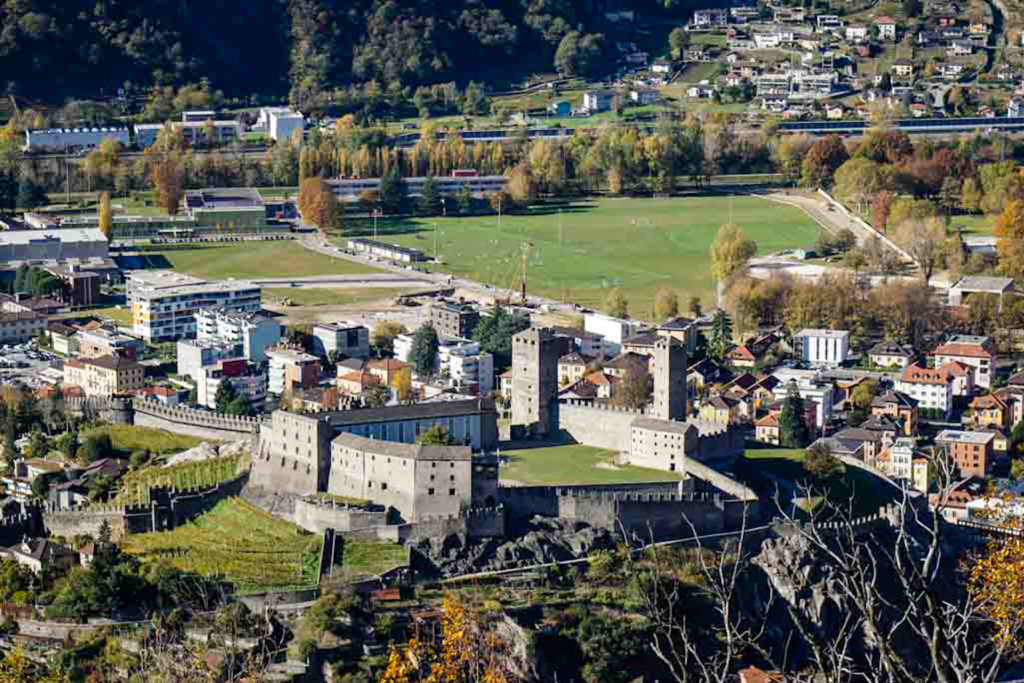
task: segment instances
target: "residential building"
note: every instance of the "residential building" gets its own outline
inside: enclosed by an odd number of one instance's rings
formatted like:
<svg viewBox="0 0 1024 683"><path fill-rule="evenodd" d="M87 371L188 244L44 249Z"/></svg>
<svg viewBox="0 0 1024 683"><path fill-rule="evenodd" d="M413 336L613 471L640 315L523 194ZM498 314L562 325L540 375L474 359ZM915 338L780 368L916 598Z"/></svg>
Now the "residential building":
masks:
<svg viewBox="0 0 1024 683"><path fill-rule="evenodd" d="M78 330L74 328L57 321L48 322L47 330L52 350L65 356L69 355L78 354L79 351L77 334Z"/></svg>
<svg viewBox="0 0 1024 683"><path fill-rule="evenodd" d="M47 328L47 317L33 313L0 313L0 344L19 344L35 338Z"/></svg>
<svg viewBox="0 0 1024 683"><path fill-rule="evenodd" d="M588 359L575 352L561 356L558 361L558 378L559 386L564 386L578 382L587 373Z"/></svg>
<svg viewBox="0 0 1024 683"><path fill-rule="evenodd" d="M351 358L368 358L370 354L369 341L369 330L364 326L351 322L340 322L336 323L319 323L314 325L312 329L314 354L325 357L332 353Z"/></svg>
<svg viewBox="0 0 1024 683"><path fill-rule="evenodd" d="M151 400L157 402L166 407L173 407L177 406L183 402L183 390L166 386L148 386L136 391L136 395L146 400Z"/></svg>
<svg viewBox="0 0 1024 683"><path fill-rule="evenodd" d="M703 393L706 387L719 382L723 377L723 371L715 362L707 358L705 358L700 361L690 366L687 370L687 375L688 395L691 399L700 397Z"/></svg>
<svg viewBox="0 0 1024 683"><path fill-rule="evenodd" d="M116 355L131 360L137 360L144 347L143 343L137 339L121 333L110 327L99 327L95 328L84 328L78 331L77 335L80 354L85 357L95 357L109 355Z"/></svg>
<svg viewBox="0 0 1024 683"><path fill-rule="evenodd" d="M583 109L592 113L597 113L610 110L614 97L614 93L610 91L588 91L583 94ZM652 69L657 73L657 70ZM656 62L655 66L658 66Z"/></svg>
<svg viewBox="0 0 1024 683"><path fill-rule="evenodd" d="M968 335L953 335L946 342L935 349L933 353L936 367L953 362L959 362L974 368L974 383L981 388L990 389L993 375L995 355L988 337Z"/></svg>
<svg viewBox="0 0 1024 683"><path fill-rule="evenodd" d="M129 128L121 126L107 127L29 129L25 131L25 143L22 149L26 152L42 152L46 151L65 152L97 148L105 139L112 139L126 147L132 143Z"/></svg>
<svg viewBox="0 0 1024 683"><path fill-rule="evenodd" d="M651 67L652 73L659 74L671 74L674 68L673 63L669 60L660 59L654 61Z"/></svg>
<svg viewBox="0 0 1024 683"><path fill-rule="evenodd" d="M348 248L357 253L382 259L405 263L421 262L428 259L422 251L394 244L390 244L367 238L356 238L348 240Z"/></svg>
<svg viewBox="0 0 1024 683"><path fill-rule="evenodd" d="M906 367L894 382L896 391L904 393L917 401L920 408L937 412L944 418L949 418L953 407L953 378L948 372L941 369L931 369L912 363Z"/></svg>
<svg viewBox="0 0 1024 683"><path fill-rule="evenodd" d="M947 49L947 55L952 56L969 56L973 54L974 46L970 40L957 39L952 41Z"/></svg>
<svg viewBox="0 0 1024 683"><path fill-rule="evenodd" d="M251 310L241 311L222 307L198 310L195 315L196 325L196 341L201 344L226 345L236 345L240 347L240 355L256 363L266 360L266 349L280 343L282 335L282 326L275 317Z"/></svg>
<svg viewBox="0 0 1024 683"><path fill-rule="evenodd" d="M973 395L975 386L975 368L958 361L953 361L943 365L938 369L950 376L953 384L953 395L956 397L968 397Z"/></svg>
<svg viewBox="0 0 1024 683"><path fill-rule="evenodd" d="M265 130L268 137L276 141L290 141L295 130L303 131L305 125L305 119L302 114L285 107L264 107L259 110L256 127Z"/></svg>
<svg viewBox="0 0 1024 683"><path fill-rule="evenodd" d="M960 471L961 476L975 476L984 477L988 475L994 459L994 442L996 437L995 433L987 431L975 431L943 430L936 436L935 441L936 446L942 449L953 459Z"/></svg>
<svg viewBox="0 0 1024 683"><path fill-rule="evenodd" d="M912 78L914 74L914 64L909 59L901 58L896 60L893 62L892 69L893 75L899 78Z"/></svg>
<svg viewBox="0 0 1024 683"><path fill-rule="evenodd" d="M849 353L849 332L845 330L817 329L804 329L794 336L795 341L801 361L813 367L837 367L846 361Z"/></svg>
<svg viewBox="0 0 1024 683"><path fill-rule="evenodd" d="M67 305L59 300L46 297L31 296L23 292L17 292L13 294L0 294L0 312L35 313L42 315L52 315L67 311Z"/></svg>
<svg viewBox="0 0 1024 683"><path fill-rule="evenodd" d="M141 388L144 383L144 367L133 360L114 355L107 355L94 358L71 358L64 363L64 384L81 387L87 396L108 398L115 395L127 394Z"/></svg>
<svg viewBox="0 0 1024 683"><path fill-rule="evenodd" d="M197 379L202 368L212 366L223 360L234 359L242 357L241 349L236 344L218 344L206 342L202 343L196 340L182 340L177 342L176 347L177 374Z"/></svg>
<svg viewBox="0 0 1024 683"><path fill-rule="evenodd" d="M371 360L367 365L367 369L375 376L386 386L393 388L397 388L398 383L404 381L411 382L413 365L394 358L382 358L384 359Z"/></svg>
<svg viewBox="0 0 1024 683"><path fill-rule="evenodd" d="M902 369L909 365L916 355L911 346L888 341L883 341L873 346L868 352L869 359L872 365L880 367L896 368Z"/></svg>
<svg viewBox="0 0 1024 683"><path fill-rule="evenodd" d="M350 370L339 365L336 381L336 385L342 394L352 396L357 396L362 394L373 386L380 385L381 381L378 377L367 370Z"/></svg>
<svg viewBox="0 0 1024 683"><path fill-rule="evenodd" d="M637 330L634 322L597 313L589 313L584 316L584 331L599 335L604 338L604 356L615 356L622 351L624 340L634 334Z"/></svg>
<svg viewBox="0 0 1024 683"><path fill-rule="evenodd" d="M848 42L863 42L867 40L869 36L869 30L867 26L862 24L850 24L845 27L845 37Z"/></svg>
<svg viewBox="0 0 1024 683"><path fill-rule="evenodd" d="M600 335L577 328L553 326L551 328L556 338L564 338L570 341L570 347L566 352L574 351L588 358L603 359L605 354L604 338Z"/></svg>
<svg viewBox="0 0 1024 683"><path fill-rule="evenodd" d="M909 437L917 435L919 416L919 402L904 392L891 390L873 398L870 405L872 416L889 416L901 426L903 435Z"/></svg>
<svg viewBox="0 0 1024 683"><path fill-rule="evenodd" d="M294 389L305 389L314 387L319 383L321 370L319 359L315 356L294 350L286 349L273 349L266 352L269 362L269 375L268 392L279 396L287 391Z"/></svg>
<svg viewBox="0 0 1024 683"><path fill-rule="evenodd" d="M740 401L720 394L702 403L699 410L700 419L706 422L727 426L740 422L742 415Z"/></svg>
<svg viewBox="0 0 1024 683"><path fill-rule="evenodd" d="M893 17L887 16L882 16L875 18L874 23L877 27L880 40L884 40L895 41L897 33L897 22Z"/></svg>
<svg viewBox="0 0 1024 683"><path fill-rule="evenodd" d="M78 564L78 554L73 550L63 545L44 538L31 539L27 538L19 544L0 550L0 555L30 569L33 573L38 574L53 572L57 574L70 569Z"/></svg>
<svg viewBox="0 0 1024 683"><path fill-rule="evenodd" d="M913 460L917 454L915 440L908 438L902 437L897 439L889 449L889 465L888 472L894 479L910 484L913 476Z"/></svg>
<svg viewBox="0 0 1024 683"><path fill-rule="evenodd" d="M970 424L975 429L994 428L1000 430L1008 429L1012 411L1003 400L994 394L988 394L974 398L970 404Z"/></svg>
<svg viewBox="0 0 1024 683"><path fill-rule="evenodd" d="M630 90L630 99L636 104L641 106L656 103L661 99L661 95L659 91L655 89L643 88L635 88ZM704 61L704 58L696 58L695 51L687 51L687 55L695 58L691 61ZM700 54L703 55L703 50Z"/></svg>
<svg viewBox="0 0 1024 683"><path fill-rule="evenodd" d="M688 355L693 355L696 351L696 347L699 334L698 327L695 320L683 317L676 317L665 321L656 328L657 334L661 336L674 338L683 343L686 347Z"/></svg>
<svg viewBox="0 0 1024 683"><path fill-rule="evenodd" d="M201 369L194 378L196 382L198 404L212 409L216 407L216 396L222 384L227 383L233 388L235 394L245 399L252 410L258 412L262 411L267 397L269 384L268 375L260 366L243 358L232 358L218 361ZM282 372L287 377L288 369Z"/></svg>
<svg viewBox="0 0 1024 683"><path fill-rule="evenodd" d="M244 281L210 281L166 270L150 271L131 271L127 277L127 299L132 310L134 334L151 343L195 337L197 331L196 314L199 310L214 308L240 312L255 312L261 309L261 286Z"/></svg>
<svg viewBox="0 0 1024 683"><path fill-rule="evenodd" d="M481 319L478 308L473 304L460 301L443 301L431 305L429 311L429 321L439 336L469 339Z"/></svg>
<svg viewBox="0 0 1024 683"><path fill-rule="evenodd" d="M442 376L446 375L450 386L474 395L489 395L494 389L494 365L492 353L481 352L477 342L466 344L441 346L439 350L439 372Z"/></svg>
<svg viewBox="0 0 1024 683"><path fill-rule="evenodd" d="M1016 118L1024 117L1024 99L1017 97L1013 97L1008 101L1007 108L1007 117Z"/></svg>
<svg viewBox="0 0 1024 683"><path fill-rule="evenodd" d="M693 12L692 23L695 28L704 29L726 26L728 22L728 14L726 10L715 8L699 9Z"/></svg>
<svg viewBox="0 0 1024 683"><path fill-rule="evenodd" d="M776 445L780 445L780 427L778 417L775 413L770 413L755 421L755 440L761 443Z"/></svg>

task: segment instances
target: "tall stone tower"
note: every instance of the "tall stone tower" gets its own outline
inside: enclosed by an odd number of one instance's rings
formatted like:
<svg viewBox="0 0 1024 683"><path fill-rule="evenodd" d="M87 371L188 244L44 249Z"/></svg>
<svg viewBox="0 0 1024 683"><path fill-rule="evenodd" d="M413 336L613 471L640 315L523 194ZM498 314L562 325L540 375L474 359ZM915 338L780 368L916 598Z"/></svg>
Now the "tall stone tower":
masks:
<svg viewBox="0 0 1024 683"><path fill-rule="evenodd" d="M522 426L535 435L544 437L558 430L557 408L557 395L558 387L557 366L560 346L550 328L531 328L514 335L512 342L512 425Z"/></svg>
<svg viewBox="0 0 1024 683"><path fill-rule="evenodd" d="M654 386L651 416L658 419L673 420L685 420L687 413L687 351L685 345L673 337L663 337L654 342L653 381Z"/></svg>

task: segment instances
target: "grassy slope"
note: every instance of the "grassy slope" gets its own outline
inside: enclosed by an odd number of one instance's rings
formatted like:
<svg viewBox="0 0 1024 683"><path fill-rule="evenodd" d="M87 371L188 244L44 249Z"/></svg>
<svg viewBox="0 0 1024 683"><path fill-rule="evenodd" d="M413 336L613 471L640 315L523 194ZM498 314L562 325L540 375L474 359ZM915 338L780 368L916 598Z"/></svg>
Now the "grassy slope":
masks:
<svg viewBox="0 0 1024 683"><path fill-rule="evenodd" d="M141 556L144 561L163 559L181 569L207 575L219 575L244 590L269 587L304 586L316 583L322 536L305 533L298 527L237 498L231 498L221 502L194 522L169 531L127 536L123 544L126 552Z"/></svg>
<svg viewBox="0 0 1024 683"><path fill-rule="evenodd" d="M553 447L506 451L501 454L510 458L511 463L501 465L500 478L514 480L524 484L573 484L596 483L621 483L671 481L677 478L675 474L658 470L629 466L616 466L615 469L598 467L599 463L609 465L614 461L614 452L582 445L574 444Z"/></svg>
<svg viewBox="0 0 1024 683"><path fill-rule="evenodd" d="M309 251L293 241L239 242L223 246L207 246L184 249L170 249L145 253L151 267L169 268L201 277L216 279L237 278L305 276L362 274L382 272L375 268Z"/></svg>
<svg viewBox="0 0 1024 683"><path fill-rule="evenodd" d="M136 450L148 448L152 452L159 455L172 454L192 448L204 441L212 441L150 428L131 425L106 425L87 430L82 434L82 438L92 435L105 432L109 434L113 448L126 456Z"/></svg>
<svg viewBox="0 0 1024 683"><path fill-rule="evenodd" d="M508 288L519 263L520 244L525 240L534 243L528 270L528 290L587 305L600 305L610 287L621 286L638 316L649 314L655 291L663 286L675 289L683 301L690 293L710 301L713 289L708 253L720 225L729 220L731 201L733 219L759 245L761 254L815 243L820 227L798 209L751 197L694 197L665 199L607 199L570 205L560 214L556 211L502 217L499 229L497 216L411 220L386 226L391 233L385 239L433 253L433 223L438 226L438 250L449 272Z"/></svg>
<svg viewBox="0 0 1024 683"><path fill-rule="evenodd" d="M343 545L341 570L347 581L357 577L376 576L395 567L407 565L409 561L409 548L392 543L351 541L346 539Z"/></svg>

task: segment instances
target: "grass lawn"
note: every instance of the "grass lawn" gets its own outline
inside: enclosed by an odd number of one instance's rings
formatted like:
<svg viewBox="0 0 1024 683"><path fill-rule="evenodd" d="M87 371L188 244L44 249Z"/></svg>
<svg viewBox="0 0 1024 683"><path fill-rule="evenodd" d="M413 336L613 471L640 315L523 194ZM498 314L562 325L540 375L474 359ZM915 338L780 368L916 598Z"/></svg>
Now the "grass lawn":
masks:
<svg viewBox="0 0 1024 683"><path fill-rule="evenodd" d="M672 481L679 478L676 474L659 470L629 466L618 466L613 464L615 453L608 450L576 444L550 447L507 451L501 453L511 461L500 466L500 477L529 485L562 484L599 484Z"/></svg>
<svg viewBox="0 0 1024 683"><path fill-rule="evenodd" d="M371 267L313 252L290 240L276 241L255 241L238 243L147 251L142 254L151 268L168 268L198 276L212 279L307 276L376 273L381 271Z"/></svg>
<svg viewBox="0 0 1024 683"><path fill-rule="evenodd" d="M993 235L997 217L983 214L977 215L961 215L950 218L950 225L953 229L957 226L963 226L965 233L969 235Z"/></svg>
<svg viewBox="0 0 1024 683"><path fill-rule="evenodd" d="M110 436L112 447L122 455L127 456L136 450L148 449L153 453L159 455L171 454L190 449L209 439L203 439L147 427L117 424L119 425L106 425L85 430L81 436L82 440L91 435L106 433Z"/></svg>
<svg viewBox="0 0 1024 683"><path fill-rule="evenodd" d="M520 246L525 240L532 243L528 266L528 291L599 307L612 287L622 287L636 317L649 316L656 290L671 287L684 302L688 295L698 295L706 302L712 301L713 285L710 273L709 248L722 223L728 222L731 208L733 219L759 246L760 253L813 245L821 228L797 208L747 196L727 197L710 196L660 199L605 199L568 204L560 211L550 207L539 207L527 214L502 216L499 228L497 216L398 220L381 224L386 240L433 252L433 224L437 226L439 255L445 262L441 269L507 289L513 282L520 263Z"/></svg>
<svg viewBox="0 0 1024 683"><path fill-rule="evenodd" d="M408 548L394 543L353 541L346 539L342 547L342 558L341 569L344 580L350 580L360 577L368 577L377 576L395 567L408 565L410 558Z"/></svg>
<svg viewBox="0 0 1024 683"><path fill-rule="evenodd" d="M110 306L101 308L89 309L75 312L66 316L76 318L86 316L92 316L109 319L119 325L131 327L133 323L132 318L131 309L126 306L119 307Z"/></svg>
<svg viewBox="0 0 1024 683"><path fill-rule="evenodd" d="M282 299L288 299L296 306L353 305L388 299L393 299L406 291L400 288L376 287L378 288L267 288L262 290L262 298L265 305L279 305Z"/></svg>
<svg viewBox="0 0 1024 683"><path fill-rule="evenodd" d="M693 63L688 66L679 79L685 83L697 83L703 80L709 80L718 73L718 64L714 62L705 62L701 63Z"/></svg>
<svg viewBox="0 0 1024 683"><path fill-rule="evenodd" d="M165 560L180 569L205 575L222 577L243 591L260 589L308 586L317 583L322 536L311 534L238 498L230 498L219 503L210 511L193 522L170 531L128 535L121 544L125 551L141 558L143 562Z"/></svg>

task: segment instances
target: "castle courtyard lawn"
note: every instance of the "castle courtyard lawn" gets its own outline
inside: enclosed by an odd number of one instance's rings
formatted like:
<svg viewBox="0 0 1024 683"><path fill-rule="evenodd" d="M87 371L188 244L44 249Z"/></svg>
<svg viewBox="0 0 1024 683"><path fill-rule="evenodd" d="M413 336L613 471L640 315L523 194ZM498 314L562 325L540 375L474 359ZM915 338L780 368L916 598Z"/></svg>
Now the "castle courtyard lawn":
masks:
<svg viewBox="0 0 1024 683"><path fill-rule="evenodd" d="M378 269L343 259L335 258L308 250L293 240L276 240L272 241L251 241L221 245L207 245L151 250L141 252L148 268L168 268L200 277L214 279L237 279L362 274L383 272Z"/></svg>
<svg viewBox="0 0 1024 683"><path fill-rule="evenodd" d="M659 199L599 199L554 206L538 206L526 214L502 216L499 225L497 216L402 219L380 222L381 239L433 253L435 224L439 257L446 263L437 268L506 289L515 282L521 262L521 243L531 242L527 276L529 292L600 308L610 288L622 287L634 317L650 317L655 293L663 287L675 290L684 306L690 294L700 296L706 305L713 302L714 285L710 272L709 248L722 224L732 218L758 245L761 255L785 249L813 247L821 227L799 209L751 196L703 196Z"/></svg>
<svg viewBox="0 0 1024 683"><path fill-rule="evenodd" d="M608 450L577 444L570 444L550 447L503 451L499 477L503 480L511 480L524 485L635 483L675 481L679 477L674 473L632 466L614 465L615 452Z"/></svg>

